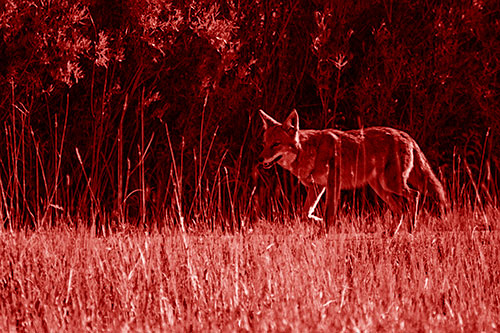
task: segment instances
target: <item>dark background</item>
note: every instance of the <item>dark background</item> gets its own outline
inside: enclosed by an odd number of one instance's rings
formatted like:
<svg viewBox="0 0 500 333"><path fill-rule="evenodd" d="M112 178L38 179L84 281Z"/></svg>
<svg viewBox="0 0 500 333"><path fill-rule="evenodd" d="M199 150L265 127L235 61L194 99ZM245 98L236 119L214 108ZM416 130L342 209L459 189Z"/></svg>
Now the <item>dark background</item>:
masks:
<svg viewBox="0 0 500 333"><path fill-rule="evenodd" d="M454 201L466 195L496 205L497 173L499 162L500 98L499 94L500 44L500 4L497 0L471 1L342 1L197 1L111 0L50 1L19 0L0 5L0 116L2 143L0 147L1 211L3 221L30 224L57 215L74 222L91 217L93 221L118 221L125 216L135 223L147 223L145 217L186 216L188 222L204 217L212 227L218 217L244 215L252 210L250 203L259 200L273 192L281 178L278 194L298 188L295 180L281 171L264 172L253 167L260 148L262 128L257 112L260 108L282 121L294 107L299 111L301 128L326 128L351 129L376 125L390 126L407 131L416 139L437 173L442 175Z"/></svg>

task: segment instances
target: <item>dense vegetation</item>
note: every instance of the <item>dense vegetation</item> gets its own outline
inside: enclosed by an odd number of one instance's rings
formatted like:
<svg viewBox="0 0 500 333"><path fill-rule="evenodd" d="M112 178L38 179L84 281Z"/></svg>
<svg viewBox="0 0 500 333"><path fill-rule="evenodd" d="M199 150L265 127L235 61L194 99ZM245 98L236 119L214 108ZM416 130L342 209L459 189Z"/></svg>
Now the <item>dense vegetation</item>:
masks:
<svg viewBox="0 0 500 333"><path fill-rule="evenodd" d="M6 0L0 4L0 233L0 330L5 331L395 331L497 331L500 323L498 172L500 165L500 2L496 0L453 1L371 0L362 1L320 0L219 1L193 0ZM256 113L260 107L281 121L294 107L299 111L302 128L357 128L380 124L402 129L414 136L444 183L454 207L444 216L436 217L423 210L404 215L399 221L366 189L343 194L343 209L339 217L341 232L324 233L321 225L298 218L303 195L296 179L277 167L268 172L255 167L263 129ZM417 225L412 234L398 227L412 217ZM388 228L399 223L393 238L387 236Z"/></svg>
<svg viewBox="0 0 500 333"><path fill-rule="evenodd" d="M293 107L299 110L302 127L350 129L373 125L385 125L407 130L419 143L436 170L440 170L457 197L477 196L494 203L499 162L500 98L499 94L500 8L498 1L406 1L376 0L356 2L334 1L180 1L148 0L102 1L97 0L57 1L20 0L3 3L0 13L0 120L2 128L0 151L1 219L21 225L47 223L56 215L75 221L90 218L99 223L128 217L136 223L148 223L143 216L166 217L172 209L191 220L216 214L232 217L247 213L254 186L271 178L254 171L255 184L249 184L262 130L256 112L260 107L281 120ZM275 194L289 196L298 185L286 176Z"/></svg>

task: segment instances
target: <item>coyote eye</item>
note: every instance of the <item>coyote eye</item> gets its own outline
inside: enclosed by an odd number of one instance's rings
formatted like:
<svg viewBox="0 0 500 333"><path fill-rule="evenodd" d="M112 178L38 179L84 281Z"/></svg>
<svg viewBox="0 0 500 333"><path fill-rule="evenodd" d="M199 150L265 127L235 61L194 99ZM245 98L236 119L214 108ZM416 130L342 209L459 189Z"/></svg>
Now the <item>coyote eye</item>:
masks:
<svg viewBox="0 0 500 333"><path fill-rule="evenodd" d="M271 148L275 148L281 144L279 143L273 143L271 147Z"/></svg>

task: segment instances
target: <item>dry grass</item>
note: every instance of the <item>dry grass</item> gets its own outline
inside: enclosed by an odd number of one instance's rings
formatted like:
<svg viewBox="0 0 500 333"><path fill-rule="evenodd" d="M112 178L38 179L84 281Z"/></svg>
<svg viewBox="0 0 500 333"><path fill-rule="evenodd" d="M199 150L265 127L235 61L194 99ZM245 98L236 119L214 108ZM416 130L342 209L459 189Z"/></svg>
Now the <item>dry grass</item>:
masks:
<svg viewBox="0 0 500 333"><path fill-rule="evenodd" d="M388 7L377 2L354 2L346 8L344 1L305 6L299 2L238 2L237 14L231 7L212 2L133 1L116 17L114 7L97 0L93 6L65 1L46 6L27 0L7 5L3 25L7 70L1 91L0 116L2 127L0 146L0 331L296 331L497 331L500 323L500 246L498 198L498 97L492 90L498 79L495 1L471 1L448 10L438 2L419 6L408 0ZM443 220L419 216L417 230L412 235L402 229L393 237L386 237L390 216L371 211L343 217L343 233L318 234L318 227L307 221L282 219L300 203L300 192L289 181L248 185L261 137L252 115L260 106L278 115L296 106L303 110L307 128L351 128L379 123L409 130L442 167L455 210ZM255 197L270 204L267 211L277 220L240 225L240 213L245 219L252 212ZM120 230L96 237L107 228ZM270 191L259 197L259 186ZM139 224L143 229L127 230Z"/></svg>
<svg viewBox="0 0 500 333"><path fill-rule="evenodd" d="M153 330L176 331L380 331L418 330L459 331L496 331L500 324L500 234L496 231L479 231L469 226L483 223L477 216L461 214L443 221L443 231L435 232L425 226L413 234L402 232L394 237L386 237L380 232L317 235L315 226L299 221L272 224L264 221L235 234L194 230L184 233L175 229L149 233L134 231L121 232L103 237L95 237L87 230L54 229L32 232L1 232L0 237L0 330L57 331L149 331ZM487 214L491 221L498 221L498 213L493 210ZM454 223L461 226L458 231L451 231Z"/></svg>

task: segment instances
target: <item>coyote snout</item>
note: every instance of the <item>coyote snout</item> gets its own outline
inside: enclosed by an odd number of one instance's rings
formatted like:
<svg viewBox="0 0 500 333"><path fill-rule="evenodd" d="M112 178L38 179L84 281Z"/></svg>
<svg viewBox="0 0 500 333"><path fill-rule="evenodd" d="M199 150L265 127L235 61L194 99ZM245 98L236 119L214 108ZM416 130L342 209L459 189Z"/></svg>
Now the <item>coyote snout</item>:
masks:
<svg viewBox="0 0 500 333"><path fill-rule="evenodd" d="M435 175L423 153L413 138L405 132L387 127L372 127L360 130L342 131L332 129L318 130L299 130L299 116L294 109L284 122L280 123L260 109L260 115L263 122L264 132L263 140L264 147L259 157L259 161L265 169L277 164L294 174L308 190L304 210L312 219L319 219L312 214L321 196L326 188L326 226L335 222L341 189L351 189L369 185L394 213L402 213L404 199L411 201L419 194L427 194L427 190L438 202L441 212L450 207L441 183ZM317 196L314 189L318 186L324 188Z"/></svg>
<svg viewBox="0 0 500 333"><path fill-rule="evenodd" d="M263 167L267 169L271 168L275 163L279 161L279 159L283 156L279 155L275 156L274 155L269 158L270 157L264 157L261 153L258 160L259 164L262 164Z"/></svg>

